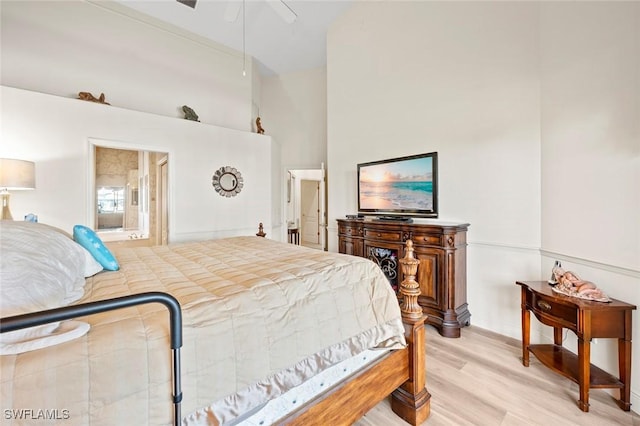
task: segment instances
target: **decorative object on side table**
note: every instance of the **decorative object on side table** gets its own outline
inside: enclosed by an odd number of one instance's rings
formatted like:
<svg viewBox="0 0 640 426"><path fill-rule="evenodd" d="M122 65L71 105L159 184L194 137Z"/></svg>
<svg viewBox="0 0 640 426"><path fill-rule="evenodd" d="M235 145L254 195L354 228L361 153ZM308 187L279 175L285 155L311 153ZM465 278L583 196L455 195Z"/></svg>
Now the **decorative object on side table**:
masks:
<svg viewBox="0 0 640 426"><path fill-rule="evenodd" d="M261 124L261 118L258 116L256 119L256 133L260 134L264 134L265 131Z"/></svg>
<svg viewBox="0 0 640 426"><path fill-rule="evenodd" d="M557 284L551 288L554 292L563 294L569 296L593 301L604 302L610 302L611 300L608 296L593 283L588 281L582 280L574 273L570 271L565 271L559 266L559 262L556 261L556 266L553 267L552 272L553 277Z"/></svg>
<svg viewBox="0 0 640 426"><path fill-rule="evenodd" d="M216 192L225 197L232 197L237 195L243 188L243 178L240 172L235 168L228 166L223 166L214 172L212 179L212 184Z"/></svg>
<svg viewBox="0 0 640 426"><path fill-rule="evenodd" d="M192 121L200 122L198 115L197 115L193 109L186 105L183 105L182 108L183 113L185 114L184 119Z"/></svg>
<svg viewBox="0 0 640 426"><path fill-rule="evenodd" d="M555 276L554 271L557 268L561 268L561 262L558 260L556 260L552 269L552 271L550 279L547 281L549 285L557 285L558 283Z"/></svg>
<svg viewBox="0 0 640 426"><path fill-rule="evenodd" d="M89 92L79 92L78 95L78 99L107 105L111 105L105 101L105 97L104 93L101 93L99 97L96 98L96 97Z"/></svg>

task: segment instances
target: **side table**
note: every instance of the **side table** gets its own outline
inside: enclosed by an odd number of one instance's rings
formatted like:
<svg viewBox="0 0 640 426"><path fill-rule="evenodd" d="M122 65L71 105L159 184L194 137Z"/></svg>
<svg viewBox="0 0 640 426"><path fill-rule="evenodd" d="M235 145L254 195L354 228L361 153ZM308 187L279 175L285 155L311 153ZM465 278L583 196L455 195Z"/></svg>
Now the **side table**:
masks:
<svg viewBox="0 0 640 426"><path fill-rule="evenodd" d="M300 243L299 235L299 231L298 228L288 228L288 242L292 244L299 245Z"/></svg>
<svg viewBox="0 0 640 426"><path fill-rule="evenodd" d="M546 281L517 281L516 284L521 286L522 334L523 366L529 367L529 352L533 353L542 364L577 383L580 390L578 405L582 411L589 412L589 388L618 388L621 393L617 405L625 411L629 411L631 406L630 399L632 312L636 306L614 299L607 303L586 300L555 293ZM590 363L590 343L592 338L617 338L618 342L619 377L615 377ZM554 344L530 345L530 315L531 311L540 322L554 328ZM571 329L578 337L578 355L562 347L562 328Z"/></svg>

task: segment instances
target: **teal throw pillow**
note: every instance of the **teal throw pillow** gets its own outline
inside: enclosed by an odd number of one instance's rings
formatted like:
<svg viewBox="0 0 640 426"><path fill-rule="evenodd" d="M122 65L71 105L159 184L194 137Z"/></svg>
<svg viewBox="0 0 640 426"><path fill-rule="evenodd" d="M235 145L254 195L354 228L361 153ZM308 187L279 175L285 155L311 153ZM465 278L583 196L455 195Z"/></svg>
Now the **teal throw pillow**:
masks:
<svg viewBox="0 0 640 426"><path fill-rule="evenodd" d="M93 257L102 265L105 270L114 271L119 270L119 264L113 255L93 230L83 225L76 225L73 229L73 234L74 240L90 252Z"/></svg>

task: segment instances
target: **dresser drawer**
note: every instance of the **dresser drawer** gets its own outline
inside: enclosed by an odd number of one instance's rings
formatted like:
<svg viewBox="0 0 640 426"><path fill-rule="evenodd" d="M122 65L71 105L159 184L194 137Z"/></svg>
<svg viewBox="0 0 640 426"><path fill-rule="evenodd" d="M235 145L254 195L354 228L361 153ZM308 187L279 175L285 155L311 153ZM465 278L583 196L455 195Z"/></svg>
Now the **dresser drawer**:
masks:
<svg viewBox="0 0 640 426"><path fill-rule="evenodd" d="M357 227L347 226L339 226L339 234L346 236L361 236L361 228Z"/></svg>
<svg viewBox="0 0 640 426"><path fill-rule="evenodd" d="M398 231L387 231L371 229L365 229L364 234L364 238L377 239L381 239L387 241L393 242L398 241L402 241L402 232Z"/></svg>
<svg viewBox="0 0 640 426"><path fill-rule="evenodd" d="M527 295L527 303L533 312L541 315L556 323L548 325L555 325L576 330L577 326L578 309L574 306L570 306L557 302L554 298L535 293L529 291Z"/></svg>
<svg viewBox="0 0 640 426"><path fill-rule="evenodd" d="M414 244L419 245L431 245L442 246L442 235L433 234L427 233L419 233L413 232L411 238Z"/></svg>

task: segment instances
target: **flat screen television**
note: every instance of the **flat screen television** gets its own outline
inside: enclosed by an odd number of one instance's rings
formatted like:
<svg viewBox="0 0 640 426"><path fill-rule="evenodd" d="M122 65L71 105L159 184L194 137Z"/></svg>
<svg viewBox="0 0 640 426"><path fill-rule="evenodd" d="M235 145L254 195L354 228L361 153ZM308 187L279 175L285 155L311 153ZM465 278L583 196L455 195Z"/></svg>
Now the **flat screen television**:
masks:
<svg viewBox="0 0 640 426"><path fill-rule="evenodd" d="M358 184L358 213L364 215L376 215L382 218L392 219L396 217L417 217L438 218L438 210L437 152L428 153L365 163L357 164Z"/></svg>

